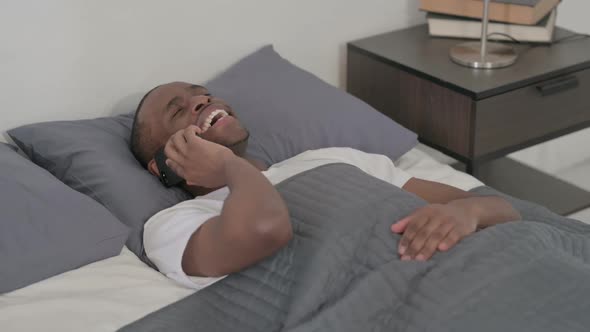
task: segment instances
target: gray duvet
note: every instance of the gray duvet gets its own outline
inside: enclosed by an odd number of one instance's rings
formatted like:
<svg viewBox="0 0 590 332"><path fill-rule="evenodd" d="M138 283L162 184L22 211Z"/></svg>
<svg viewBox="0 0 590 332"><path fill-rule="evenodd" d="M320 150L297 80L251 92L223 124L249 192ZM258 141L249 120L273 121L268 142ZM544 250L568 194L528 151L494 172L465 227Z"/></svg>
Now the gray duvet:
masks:
<svg viewBox="0 0 590 332"><path fill-rule="evenodd" d="M466 238L450 251L437 254L428 262L401 261L397 253L399 236L390 232L390 225L425 204L423 200L391 185L371 177L350 165L332 164L311 170L294 177L276 186L288 204L295 235L289 245L270 258L127 326L121 331L465 331L590 331L590 226L556 215L537 205L509 198L526 220L503 224L480 231ZM482 195L500 194L483 186L474 191Z"/></svg>

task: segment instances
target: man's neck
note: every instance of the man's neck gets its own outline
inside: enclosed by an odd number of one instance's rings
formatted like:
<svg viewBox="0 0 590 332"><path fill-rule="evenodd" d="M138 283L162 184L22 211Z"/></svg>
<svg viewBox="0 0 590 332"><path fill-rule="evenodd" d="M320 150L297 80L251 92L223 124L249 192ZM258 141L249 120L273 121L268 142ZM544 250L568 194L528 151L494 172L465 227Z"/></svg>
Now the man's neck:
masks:
<svg viewBox="0 0 590 332"><path fill-rule="evenodd" d="M203 196L208 194L223 187L215 188L208 188L197 186L189 186L185 184L183 188L189 192L195 197ZM268 168L265 163L259 160L253 158L245 157L240 157L247 161L256 168L261 171L265 171L269 169Z"/></svg>

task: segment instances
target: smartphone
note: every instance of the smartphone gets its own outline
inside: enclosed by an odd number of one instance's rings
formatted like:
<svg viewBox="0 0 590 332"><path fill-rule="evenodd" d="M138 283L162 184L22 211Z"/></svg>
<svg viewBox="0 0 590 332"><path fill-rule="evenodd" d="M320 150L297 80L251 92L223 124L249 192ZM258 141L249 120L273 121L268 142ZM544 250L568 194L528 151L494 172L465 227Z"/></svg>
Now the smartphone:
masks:
<svg viewBox="0 0 590 332"><path fill-rule="evenodd" d="M164 151L164 147L163 147L157 151L154 158L157 166L160 173L159 178L163 185L169 188L177 185L183 182L185 180L176 174L172 169L170 169L166 163L167 156L166 156Z"/></svg>

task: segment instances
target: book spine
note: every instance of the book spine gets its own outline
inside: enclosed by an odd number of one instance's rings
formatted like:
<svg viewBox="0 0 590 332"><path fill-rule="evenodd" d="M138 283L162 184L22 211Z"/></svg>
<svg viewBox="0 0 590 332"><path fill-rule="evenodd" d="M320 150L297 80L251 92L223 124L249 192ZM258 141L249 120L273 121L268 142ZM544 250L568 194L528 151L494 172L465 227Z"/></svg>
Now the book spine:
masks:
<svg viewBox="0 0 590 332"><path fill-rule="evenodd" d="M483 11L483 1L465 0L421 0L420 9L425 11L453 15L462 16L481 19ZM534 8L520 5L497 3L491 2L489 10L489 20L516 24L531 25L536 24L538 21L534 14Z"/></svg>

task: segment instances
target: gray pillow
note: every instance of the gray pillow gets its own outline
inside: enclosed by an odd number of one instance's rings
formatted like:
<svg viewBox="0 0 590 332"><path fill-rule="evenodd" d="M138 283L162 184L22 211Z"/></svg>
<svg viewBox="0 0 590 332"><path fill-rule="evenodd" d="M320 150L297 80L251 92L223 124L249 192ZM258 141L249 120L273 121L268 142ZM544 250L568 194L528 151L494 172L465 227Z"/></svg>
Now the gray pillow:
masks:
<svg viewBox="0 0 590 332"><path fill-rule="evenodd" d="M367 104L353 96L324 82L315 76L295 66L276 53L272 46L266 46L243 59L205 85L215 95L225 99L236 111L241 121L252 132L248 152L251 156L263 161L270 165L284 160L308 150L330 147L351 147L365 152L383 154L395 160L417 144L417 135L377 111Z"/></svg>
<svg viewBox="0 0 590 332"><path fill-rule="evenodd" d="M130 134L133 119L130 115L87 120L40 123L16 128L8 132L17 145L36 163L49 171L73 189L90 196L102 204L132 230L127 241L128 248L145 261L148 262L144 255L142 236L144 223L154 214L183 200L191 198L184 190L177 188L167 189L160 184L157 178L148 173L135 159L129 148Z"/></svg>
<svg viewBox="0 0 590 332"><path fill-rule="evenodd" d="M46 171L19 155L8 145L0 144L0 267L0 293L8 292L81 266L119 254L128 235L128 229L105 208L88 197L70 189Z"/></svg>
<svg viewBox="0 0 590 332"><path fill-rule="evenodd" d="M270 165L310 149L337 146L352 147L369 152L385 154L394 160L416 144L416 135L403 128L357 99L327 84L310 74L292 65L283 59L269 46L262 49L247 57L207 84L212 91L229 102L234 107L252 134L248 153ZM63 121L33 124L13 129L8 132L17 145L36 163L49 171L72 188L90 196L101 203L132 230L127 242L127 247L147 263L150 263L143 251L142 233L144 223L158 211L190 198L189 194L178 188L166 189L135 160L129 148L132 115L76 121ZM302 97L306 100L294 100Z"/></svg>
<svg viewBox="0 0 590 332"><path fill-rule="evenodd" d="M1 142L0 141L0 146L9 148L13 150L13 151L17 151L17 147L13 146L13 145Z"/></svg>

